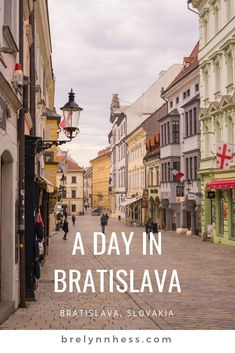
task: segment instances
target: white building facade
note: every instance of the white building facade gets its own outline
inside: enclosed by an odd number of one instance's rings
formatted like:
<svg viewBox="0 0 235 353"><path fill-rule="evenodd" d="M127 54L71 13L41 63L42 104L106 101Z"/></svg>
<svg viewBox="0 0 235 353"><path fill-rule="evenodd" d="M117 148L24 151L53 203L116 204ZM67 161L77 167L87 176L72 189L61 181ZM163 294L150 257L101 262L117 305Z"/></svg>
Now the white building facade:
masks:
<svg viewBox="0 0 235 353"><path fill-rule="evenodd" d="M200 65L201 97L200 127L202 132L201 137L201 153L200 174L203 196L201 217L203 238L210 236L208 227L212 227L212 237L215 242L230 245L235 245L235 0L192 0L191 3L199 11L200 35L200 40L199 63ZM232 145L233 157L228 169L224 169L218 168L215 157L217 149L218 143L226 143ZM214 191L214 199L209 199L208 191Z"/></svg>
<svg viewBox="0 0 235 353"><path fill-rule="evenodd" d="M160 133L161 139L161 147L160 151L161 165L161 198L162 218L166 220L163 222L166 229L177 230L182 233L187 231L197 235L200 231L199 217L201 200L199 196L200 188L198 173L200 158L200 130L198 118L199 108L199 76L198 53L198 43L190 55L184 58L184 66L180 72L169 86L164 92L164 97L168 102L168 114L161 119ZM178 181L172 172L173 169L183 173L183 177Z"/></svg>

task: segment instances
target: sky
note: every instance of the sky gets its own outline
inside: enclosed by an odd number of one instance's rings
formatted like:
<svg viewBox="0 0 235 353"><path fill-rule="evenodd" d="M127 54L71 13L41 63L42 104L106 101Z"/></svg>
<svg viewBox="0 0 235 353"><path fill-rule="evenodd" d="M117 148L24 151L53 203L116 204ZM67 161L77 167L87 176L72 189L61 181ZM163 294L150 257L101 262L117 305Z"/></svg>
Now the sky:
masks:
<svg viewBox="0 0 235 353"><path fill-rule="evenodd" d="M81 165L85 167L89 166L89 161L97 156L98 151L108 146L108 135L112 127L109 120L111 99L113 93L118 93L121 104L127 105L132 103L150 87L157 79L161 71L168 69L173 63L182 63L184 56L188 56L198 40L198 16L187 9L187 0L48 0L53 54L52 58L56 82L55 105L58 113L62 113L58 109L68 101L68 93L72 87L76 95L74 100L83 108L80 119L80 133L76 138L62 147L65 150L69 150L69 155Z"/></svg>

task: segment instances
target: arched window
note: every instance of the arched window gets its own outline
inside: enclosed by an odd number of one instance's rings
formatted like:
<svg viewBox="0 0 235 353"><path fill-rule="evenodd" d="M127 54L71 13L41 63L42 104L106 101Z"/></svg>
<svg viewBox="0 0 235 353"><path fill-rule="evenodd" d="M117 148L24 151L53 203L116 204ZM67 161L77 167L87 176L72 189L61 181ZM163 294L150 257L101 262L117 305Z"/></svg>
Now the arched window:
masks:
<svg viewBox="0 0 235 353"><path fill-rule="evenodd" d="M234 136L235 130L234 132L235 127L233 119L230 117L228 118L227 129L227 133L228 143L233 144L234 142Z"/></svg>

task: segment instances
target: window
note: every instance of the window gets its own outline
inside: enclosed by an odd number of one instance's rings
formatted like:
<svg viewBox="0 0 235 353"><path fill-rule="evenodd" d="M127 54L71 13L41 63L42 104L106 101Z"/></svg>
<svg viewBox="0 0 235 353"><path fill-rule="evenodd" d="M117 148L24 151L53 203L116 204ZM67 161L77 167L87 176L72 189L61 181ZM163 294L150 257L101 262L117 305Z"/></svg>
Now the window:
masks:
<svg viewBox="0 0 235 353"><path fill-rule="evenodd" d="M199 84L196 84L195 87L195 92L198 92L199 90Z"/></svg>
<svg viewBox="0 0 235 353"><path fill-rule="evenodd" d="M186 92L183 92L183 99L186 99L187 97L187 96Z"/></svg>
<svg viewBox="0 0 235 353"><path fill-rule="evenodd" d="M197 111L196 107L194 108L193 109L193 116L194 130L194 134L198 133L197 132Z"/></svg>
<svg viewBox="0 0 235 353"><path fill-rule="evenodd" d="M186 177L187 181L189 178L189 160L190 159L186 158Z"/></svg>
<svg viewBox="0 0 235 353"><path fill-rule="evenodd" d="M174 161L173 164L173 169L179 171L180 171L180 162L178 162ZM176 181L176 178L174 174L173 177L173 181Z"/></svg>
<svg viewBox="0 0 235 353"><path fill-rule="evenodd" d="M191 156L189 159L189 179L192 180L193 178L193 159Z"/></svg>
<svg viewBox="0 0 235 353"><path fill-rule="evenodd" d="M156 185L159 186L160 184L159 171L158 167L157 169L156 167Z"/></svg>
<svg viewBox="0 0 235 353"><path fill-rule="evenodd" d="M194 158L194 164L193 162L194 166L194 172L193 179L196 179L194 180L198 179L197 173L198 169L198 161L197 156L192 157Z"/></svg>
<svg viewBox="0 0 235 353"><path fill-rule="evenodd" d="M217 33L219 29L219 9L218 5L215 5L214 8L214 19L215 29L215 33Z"/></svg>
<svg viewBox="0 0 235 353"><path fill-rule="evenodd" d="M166 124L164 124L164 146L167 142L166 133Z"/></svg>
<svg viewBox="0 0 235 353"><path fill-rule="evenodd" d="M189 110L189 135L190 137L193 133L193 129L192 131L193 128L192 117L192 110Z"/></svg>
<svg viewBox="0 0 235 353"><path fill-rule="evenodd" d="M176 104L179 104L179 97L177 97L176 100Z"/></svg>
<svg viewBox="0 0 235 353"><path fill-rule="evenodd" d="M171 179L171 173L170 162L168 162L167 165L167 173L168 171L167 178L168 183Z"/></svg>
<svg viewBox="0 0 235 353"><path fill-rule="evenodd" d="M189 88L186 92L188 98L189 96L190 98L190 90Z"/></svg>
<svg viewBox="0 0 235 353"><path fill-rule="evenodd" d="M173 121L172 124L172 135L173 141L171 142L175 143L179 143L179 121Z"/></svg>
<svg viewBox="0 0 235 353"><path fill-rule="evenodd" d="M170 108L173 108L173 101L171 101L170 104Z"/></svg>
<svg viewBox="0 0 235 353"><path fill-rule="evenodd" d="M190 136L189 135L189 131L188 120L188 112L185 112L185 127L186 137Z"/></svg>
<svg viewBox="0 0 235 353"><path fill-rule="evenodd" d="M177 197L181 197L184 196L184 186L182 185L176 185L176 195Z"/></svg>
<svg viewBox="0 0 235 353"><path fill-rule="evenodd" d="M76 176L72 176L72 183L76 183Z"/></svg>
<svg viewBox="0 0 235 353"><path fill-rule="evenodd" d="M226 4L227 18L228 22L231 18L232 14L232 9L231 0L226 0Z"/></svg>
<svg viewBox="0 0 235 353"><path fill-rule="evenodd" d="M170 141L170 124L171 123L167 122L167 145Z"/></svg>
<svg viewBox="0 0 235 353"><path fill-rule="evenodd" d="M76 190L72 190L72 198L75 199L76 197Z"/></svg>
<svg viewBox="0 0 235 353"><path fill-rule="evenodd" d="M227 83L228 85L233 83L233 61L232 54L233 53L229 52L226 57L227 65Z"/></svg>
<svg viewBox="0 0 235 353"><path fill-rule="evenodd" d="M220 68L219 61L217 61L214 63L215 75L215 92L221 91L220 90Z"/></svg>
<svg viewBox="0 0 235 353"><path fill-rule="evenodd" d="M160 136L161 146L165 145L164 144L163 137L163 125L161 125L161 134Z"/></svg>
<svg viewBox="0 0 235 353"><path fill-rule="evenodd" d="M72 212L76 212L76 205L74 204L72 204Z"/></svg>
<svg viewBox="0 0 235 353"><path fill-rule="evenodd" d="M47 152L45 153L44 154L44 160L45 164L49 164L53 162L54 160L54 155L51 151L51 153Z"/></svg>
<svg viewBox="0 0 235 353"><path fill-rule="evenodd" d="M218 191L218 219L218 235L223 236L224 234L224 196L223 191L219 190Z"/></svg>

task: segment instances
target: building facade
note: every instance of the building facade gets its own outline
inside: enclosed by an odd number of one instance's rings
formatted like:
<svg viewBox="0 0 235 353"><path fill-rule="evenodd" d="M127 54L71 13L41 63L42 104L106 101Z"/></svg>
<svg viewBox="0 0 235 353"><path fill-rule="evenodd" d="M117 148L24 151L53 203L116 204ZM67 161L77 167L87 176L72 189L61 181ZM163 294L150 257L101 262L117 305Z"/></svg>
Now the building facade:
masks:
<svg viewBox="0 0 235 353"><path fill-rule="evenodd" d="M184 58L183 68L170 85L163 91L163 97L168 101L168 112L160 121L160 125L161 146L160 150L161 160L161 207L163 227L170 230L177 230L177 232L188 232L188 234L198 234L200 231L200 220L199 222L201 200L200 195L200 187L198 171L200 160L200 128L198 119L199 107L199 76L198 53L199 45L197 44L190 55ZM178 180L173 171L177 171L182 173L182 177Z"/></svg>
<svg viewBox="0 0 235 353"><path fill-rule="evenodd" d="M112 211L111 210L109 191L110 181L110 157L111 151L110 147L105 148L107 149L101 150L98 154L98 156L94 159L90 161L92 169L92 191L91 202L92 208L100 208Z"/></svg>
<svg viewBox="0 0 235 353"><path fill-rule="evenodd" d="M64 158L59 156L57 158L60 162L58 166L57 175L57 188L63 187L63 192L61 195L61 199L60 201L63 208L69 216L73 214L78 215L84 215L84 176L85 170L78 165L79 164L66 154ZM66 161L66 166L63 171L61 167L62 163Z"/></svg>
<svg viewBox="0 0 235 353"><path fill-rule="evenodd" d="M92 187L92 169L91 167L87 167L84 173L84 206L90 207L91 205Z"/></svg>
<svg viewBox="0 0 235 353"><path fill-rule="evenodd" d="M19 243L18 224L18 161L18 142L17 127L19 112L22 102L22 82L18 84L13 82L13 74L15 71L15 66L19 61L19 5L15 3L14 12L10 1L6 1L0 0L0 45L2 50L0 54L0 161L1 159L0 168L0 306L2 317L0 314L0 323L5 319L10 312L17 308L20 302L20 262L18 243Z"/></svg>
<svg viewBox="0 0 235 353"><path fill-rule="evenodd" d="M119 99L117 94L113 94L111 105L110 121L112 124L112 129L109 135L109 141L111 148L110 178L109 190L111 211L114 216L121 218L121 219L125 217L125 210L120 204L125 200L126 196L126 181L127 177L126 173L127 167L127 149L124 140L126 136L126 132L127 124L125 112L127 106L120 105Z"/></svg>
<svg viewBox="0 0 235 353"><path fill-rule="evenodd" d="M231 0L221 1L222 0L206 1L192 0L191 3L199 11L200 35L200 50L199 55L201 90L201 109L199 117L200 121L200 128L202 132L201 139L201 160L199 173L201 181L201 190L203 195L201 212L202 234L204 239L212 236L214 242L235 246L235 147L235 43L234 39L235 35L235 1ZM218 166L216 159L216 154L221 143L230 145L232 152L232 159L230 164L226 168Z"/></svg>
<svg viewBox="0 0 235 353"><path fill-rule="evenodd" d="M153 220L153 222L158 224L158 228L161 228L160 206L161 202L160 197L160 133L158 132L152 137L147 140L146 145L146 154L144 158L144 163L146 171L146 188L148 191L148 201L147 203L148 207L147 218Z"/></svg>

